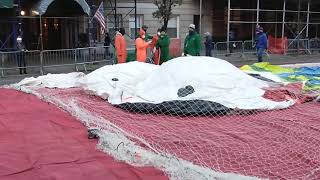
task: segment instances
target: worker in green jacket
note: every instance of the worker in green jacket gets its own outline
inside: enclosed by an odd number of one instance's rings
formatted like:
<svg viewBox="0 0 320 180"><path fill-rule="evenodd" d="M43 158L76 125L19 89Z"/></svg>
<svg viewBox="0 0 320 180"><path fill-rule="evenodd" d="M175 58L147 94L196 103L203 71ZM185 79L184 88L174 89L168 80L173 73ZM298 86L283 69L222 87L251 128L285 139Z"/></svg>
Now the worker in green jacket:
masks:
<svg viewBox="0 0 320 180"><path fill-rule="evenodd" d="M189 33L186 38L184 44L184 55L199 56L200 56L201 44L201 38L199 34L195 31L195 26L194 24L190 24L189 29Z"/></svg>
<svg viewBox="0 0 320 180"><path fill-rule="evenodd" d="M161 29L161 31L160 36L157 42L156 47L160 49L160 66L163 63L168 61L169 60L170 60L169 50L170 40L169 36L167 35L166 30L163 26Z"/></svg>

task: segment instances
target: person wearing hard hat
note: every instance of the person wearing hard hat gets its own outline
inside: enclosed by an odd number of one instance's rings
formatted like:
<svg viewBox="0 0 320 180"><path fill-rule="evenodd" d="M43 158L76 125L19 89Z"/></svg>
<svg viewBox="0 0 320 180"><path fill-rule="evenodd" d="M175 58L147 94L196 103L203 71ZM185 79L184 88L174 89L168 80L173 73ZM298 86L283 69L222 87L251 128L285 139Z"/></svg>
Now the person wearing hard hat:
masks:
<svg viewBox="0 0 320 180"><path fill-rule="evenodd" d="M140 62L146 62L147 56L147 49L149 46L151 42L151 41L146 42L145 40L146 36L145 31L140 31L139 36L136 40L135 42L136 44L136 60Z"/></svg>
<svg viewBox="0 0 320 180"><path fill-rule="evenodd" d="M125 32L124 28L120 28L120 30L116 32L115 42L115 46L117 58L117 62L120 64L121 63L126 63L127 55L126 44L125 37L124 39Z"/></svg>
<svg viewBox="0 0 320 180"><path fill-rule="evenodd" d="M200 56L201 44L201 40L200 36L195 30L195 26L194 24L190 24L189 28L189 32L185 40L184 45L184 53L185 57L187 55L196 56Z"/></svg>

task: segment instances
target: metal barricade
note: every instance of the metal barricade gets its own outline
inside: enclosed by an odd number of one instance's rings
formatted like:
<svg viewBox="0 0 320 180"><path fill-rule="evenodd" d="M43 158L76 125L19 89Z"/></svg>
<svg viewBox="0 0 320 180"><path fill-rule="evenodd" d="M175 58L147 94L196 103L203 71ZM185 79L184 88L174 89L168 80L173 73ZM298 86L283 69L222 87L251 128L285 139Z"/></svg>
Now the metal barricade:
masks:
<svg viewBox="0 0 320 180"><path fill-rule="evenodd" d="M15 71L25 68L29 73L33 73L32 69L36 69L38 70L40 66L40 51L12 51L8 52L0 52L0 58L1 64L0 68L1 72L1 77L5 77L6 75L17 74L17 72Z"/></svg>
<svg viewBox="0 0 320 180"><path fill-rule="evenodd" d="M215 44L214 53L216 56L219 55L225 55L238 54L242 54L243 52L243 42L241 41L230 41L229 43L227 42L218 42Z"/></svg>
<svg viewBox="0 0 320 180"><path fill-rule="evenodd" d="M304 52L310 54L311 54L309 46L309 39L288 39L288 54L293 53L297 53Z"/></svg>
<svg viewBox="0 0 320 180"><path fill-rule="evenodd" d="M66 68L69 66L74 66L75 71L82 71L82 70L86 71L88 70L87 66L96 66L98 67L93 67L90 69L95 69L103 65L108 64L112 64L112 57L108 54L107 49L108 47L104 46L100 46L98 47L92 47L82 48L70 49L50 50L46 50L42 52L42 60L41 62L42 72L45 68L47 72L49 68L53 69L51 71L56 71L54 70L58 67L62 68ZM83 69L79 68L83 67Z"/></svg>
<svg viewBox="0 0 320 180"><path fill-rule="evenodd" d="M89 62L90 62L90 49L88 48L78 48L75 50L75 54L74 61L76 71L79 71L79 66L82 66L84 69L84 71L87 71L86 63Z"/></svg>
<svg viewBox="0 0 320 180"><path fill-rule="evenodd" d="M74 63L75 53L76 49L60 49L58 50L45 50L41 53L43 53L43 59L42 66L45 67L66 66L64 65L74 65Z"/></svg>
<svg viewBox="0 0 320 180"><path fill-rule="evenodd" d="M107 51L107 48L109 48L109 53L111 47L104 46L100 46L98 47L89 47L88 50L89 48L90 59L87 59L86 64L91 63L108 63L108 64L112 63L112 61L110 57L106 55L109 54L105 51Z"/></svg>
<svg viewBox="0 0 320 180"><path fill-rule="evenodd" d="M83 64L85 69L83 70L87 71L88 69L88 65L92 67L89 69L93 70L105 65L109 65L114 63L113 58L113 53L114 55L113 49L112 47L106 46L102 46L98 47L88 47L86 50L85 48L79 51L85 54L85 57L81 59L78 59L78 64Z"/></svg>
<svg viewBox="0 0 320 180"><path fill-rule="evenodd" d="M254 54L256 53L255 42L256 41L250 40L245 40L243 43L243 53L246 54Z"/></svg>
<svg viewBox="0 0 320 180"><path fill-rule="evenodd" d="M310 39L309 42L309 47L312 54L314 51L319 51L320 53L320 39L316 38L312 39Z"/></svg>

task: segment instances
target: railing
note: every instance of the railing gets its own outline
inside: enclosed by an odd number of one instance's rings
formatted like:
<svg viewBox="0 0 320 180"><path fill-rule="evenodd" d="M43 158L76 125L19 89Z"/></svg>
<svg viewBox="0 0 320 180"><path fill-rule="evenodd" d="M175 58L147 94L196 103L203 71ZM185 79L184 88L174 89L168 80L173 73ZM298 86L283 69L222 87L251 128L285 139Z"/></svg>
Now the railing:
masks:
<svg viewBox="0 0 320 180"><path fill-rule="evenodd" d="M74 66L74 70L78 71L82 70L87 71L87 65L91 65L101 63L105 63L112 64L113 62L110 56L106 53L106 49L110 47L101 46L99 47L94 47L82 48L70 49L50 50L46 50L42 52L42 56L41 71L42 72L49 68L62 67Z"/></svg>
<svg viewBox="0 0 320 180"><path fill-rule="evenodd" d="M288 53L296 52L298 53L303 52L311 54L310 48L309 45L310 40L308 39L288 39Z"/></svg>
<svg viewBox="0 0 320 180"><path fill-rule="evenodd" d="M0 65L1 77L3 77L5 76L5 72L7 72L7 74L16 74L14 72L22 68L24 62L29 62L26 64L26 68L30 69L31 68L39 68L41 64L40 61L40 51L13 51L9 52L0 52L0 57L1 63ZM20 63L20 67L19 65Z"/></svg>
<svg viewBox="0 0 320 180"><path fill-rule="evenodd" d="M255 43L256 42L251 40L247 40L243 42L243 51L241 51L245 54L252 54L256 53Z"/></svg>
<svg viewBox="0 0 320 180"><path fill-rule="evenodd" d="M86 48L66 49L52 50L36 51L20 51L0 52L0 67L1 77L4 77L6 75L17 74L13 72L22 68L31 69L37 69L39 73L43 75L47 72L54 71L58 68L65 68L73 65L75 71L86 71L88 70L87 66L101 64L113 64L113 61L110 56L113 52L109 54L106 53L106 49L109 47L102 46L100 47L90 47ZM24 63L27 65L24 67Z"/></svg>
<svg viewBox="0 0 320 180"><path fill-rule="evenodd" d="M217 56L219 55L236 54L242 54L243 52L243 42L241 41L230 41L229 43L227 42L219 42L215 43L214 52L213 54Z"/></svg>
<svg viewBox="0 0 320 180"><path fill-rule="evenodd" d="M312 54L314 51L318 51L319 53L320 49L320 39L316 38L312 39L310 39L309 42L309 48Z"/></svg>
<svg viewBox="0 0 320 180"><path fill-rule="evenodd" d="M0 72L2 77L9 75L16 74L18 70L22 68L20 63L22 56L25 60L27 70L34 69L36 73L45 74L49 72L56 72L57 69L72 68L76 71L87 71L108 64L112 64L116 62L114 47L109 47L109 54L105 51L108 47L102 46L98 47L93 47L70 49L66 49L37 51L9 51L11 52L0 51ZM255 42L251 40L241 41L220 42L214 43L213 54L215 56L238 54L244 57L247 55L255 55L256 53ZM295 53L305 52L309 54L314 53L320 53L320 39L314 38L316 39L288 39L288 54ZM135 59L135 48L133 44L127 48L128 52L128 59L131 61ZM265 55L269 56L267 51ZM147 53L151 56L151 53Z"/></svg>

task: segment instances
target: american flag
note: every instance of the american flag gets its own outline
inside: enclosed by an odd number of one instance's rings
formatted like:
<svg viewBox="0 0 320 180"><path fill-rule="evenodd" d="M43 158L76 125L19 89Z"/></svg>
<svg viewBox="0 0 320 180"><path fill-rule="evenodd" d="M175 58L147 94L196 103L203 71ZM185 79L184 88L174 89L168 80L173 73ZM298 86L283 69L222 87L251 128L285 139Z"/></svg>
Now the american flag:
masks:
<svg viewBox="0 0 320 180"><path fill-rule="evenodd" d="M104 8L103 3L102 1L99 7L94 16L96 18L100 25L100 28L101 34L104 34L106 29L106 26L104 14Z"/></svg>

